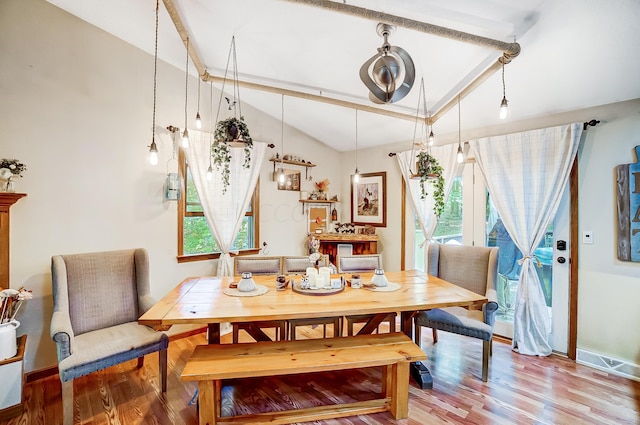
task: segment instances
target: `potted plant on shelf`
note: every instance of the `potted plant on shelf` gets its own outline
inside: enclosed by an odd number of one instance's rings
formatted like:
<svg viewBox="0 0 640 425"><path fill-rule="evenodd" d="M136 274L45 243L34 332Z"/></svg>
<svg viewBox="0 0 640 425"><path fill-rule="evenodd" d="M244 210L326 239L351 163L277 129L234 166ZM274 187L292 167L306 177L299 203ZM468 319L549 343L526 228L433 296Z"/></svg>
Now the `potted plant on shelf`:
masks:
<svg viewBox="0 0 640 425"><path fill-rule="evenodd" d="M443 169L436 158L424 150L417 155L417 177L419 177L421 189L421 199L425 199L428 194L425 184L428 183L433 185L434 212L438 218L444 210L445 205L444 200L444 178L442 177Z"/></svg>
<svg viewBox="0 0 640 425"><path fill-rule="evenodd" d="M253 142L243 116L239 118L234 116L218 122L214 134L214 142L212 146L212 155L213 163L217 169L221 170L223 185L223 193L225 193L228 185L230 184L230 163L231 159L230 148L244 148L244 157L243 168L249 168L251 161L251 150L253 146Z"/></svg>

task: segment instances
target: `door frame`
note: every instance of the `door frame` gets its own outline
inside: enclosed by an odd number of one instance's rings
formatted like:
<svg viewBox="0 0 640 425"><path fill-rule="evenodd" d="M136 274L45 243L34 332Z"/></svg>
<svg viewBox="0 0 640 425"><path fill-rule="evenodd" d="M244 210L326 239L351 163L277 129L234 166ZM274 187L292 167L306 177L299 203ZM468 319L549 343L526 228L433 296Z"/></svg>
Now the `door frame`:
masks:
<svg viewBox="0 0 640 425"><path fill-rule="evenodd" d="M578 310L578 245L579 241L578 228L578 209L579 205L578 192L578 158L576 154L569 177L570 205L570 219L569 274L569 319L568 328L567 357L575 361L577 354L577 332ZM406 207L407 203L407 193L404 180L401 179L402 210L401 215L401 269L405 270L406 258L407 240L413 241L413 235L407 237L409 229L413 232L413 226L407 228L407 217L411 209ZM480 234L479 229L472 228L470 232L474 235L471 244L475 246L476 234ZM478 196L474 196L471 200L472 204L477 205L478 201ZM473 185L473 194L477 193L476 181L474 178ZM483 241L482 245L484 245L484 228L483 231ZM467 161L474 167L474 163ZM463 168L467 169L468 163Z"/></svg>

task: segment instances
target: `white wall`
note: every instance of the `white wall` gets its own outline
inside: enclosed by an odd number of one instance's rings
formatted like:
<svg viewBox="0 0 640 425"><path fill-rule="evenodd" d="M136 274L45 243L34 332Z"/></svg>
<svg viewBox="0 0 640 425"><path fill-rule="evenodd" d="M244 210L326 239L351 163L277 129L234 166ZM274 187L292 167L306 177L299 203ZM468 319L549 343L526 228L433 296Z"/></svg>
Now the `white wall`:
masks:
<svg viewBox="0 0 640 425"><path fill-rule="evenodd" d="M166 163L171 156L172 144L165 129L169 125L182 126L184 109L184 72L160 61L158 71L157 140L161 161L155 168L147 163L148 146L151 142L153 57L41 0L8 0L0 2L0 94L0 112L3 135L0 139L0 157L17 158L28 166L23 178L17 181L17 191L28 195L11 208L10 286L16 288L22 286L33 291L34 299L26 303L18 317L23 322L18 332L28 334L26 371L36 370L56 364L55 347L48 334L52 307L50 263L52 255L143 247L150 251L152 293L159 298L186 277L215 273L215 261L177 263L177 205L162 200ZM307 222L300 213L299 192L278 191L271 179L272 163L265 160L261 177L261 241L267 242L272 254L303 254ZM341 162L336 152L303 134L290 130L286 133L297 143L287 152L305 156L318 164L313 173L316 179L330 178L337 192ZM243 105L243 111L254 139L280 145L280 121ZM195 77L190 79L189 118L195 116L197 81ZM201 113L207 129L209 114L208 87L201 98ZM303 188L310 189L312 182L304 182ZM214 90L215 108L219 98Z"/></svg>
<svg viewBox="0 0 640 425"><path fill-rule="evenodd" d="M579 153L579 231L593 231L593 245L579 243L579 277L578 348L623 360L640 365L640 309L637 304L640 299L640 263L618 261L617 252L616 165L636 162L634 147L640 145L640 101L629 104L614 117L587 131L585 142Z"/></svg>
<svg viewBox="0 0 640 425"><path fill-rule="evenodd" d="M214 273L214 261L177 264L177 215L175 203L161 202L166 160L170 157L171 144L165 132L159 136L160 166L152 167L145 160L151 137L153 57L40 0L3 0L0 4L0 111L1 120L0 157L17 158L29 166L24 178L18 180L17 190L28 195L11 208L11 286L32 289L35 296L22 312L20 332L29 334L26 361L27 372L56 364L55 347L48 334L52 306L50 264L51 255L126 248L142 246L150 251L152 292L161 297L185 277ZM636 306L640 293L640 263L621 263L615 259L615 231L614 166L631 161L631 147L640 144L640 102L632 102L614 110L598 127L590 129L580 156L580 229L594 231L595 244L580 247L580 276L579 347L640 364L640 319ZM307 226L297 192L278 191L271 179L273 164L265 159L261 176L261 200L260 242L267 242L270 255L303 254ZM303 134L287 129L285 153L299 155L319 165L310 170L314 180L330 179L330 195L337 194L341 201L338 207L340 222L350 221L350 176L355 168L354 153L338 153ZM394 159L386 155L399 146L358 151L358 165L361 172L387 172L387 228L377 228L385 269L400 270L401 175ZM160 131L168 125L183 126L184 72L159 61L157 123ZM280 120L242 106L254 139L275 144L279 153ZM581 112L571 117L555 116L543 121L521 123L521 128L508 128L508 132L594 118ZM195 115L196 78L190 79L190 115ZM206 107L200 110L207 127L209 112ZM463 139L489 135L471 131ZM311 191L313 183L306 181L301 188ZM209 105L206 95L200 105Z"/></svg>

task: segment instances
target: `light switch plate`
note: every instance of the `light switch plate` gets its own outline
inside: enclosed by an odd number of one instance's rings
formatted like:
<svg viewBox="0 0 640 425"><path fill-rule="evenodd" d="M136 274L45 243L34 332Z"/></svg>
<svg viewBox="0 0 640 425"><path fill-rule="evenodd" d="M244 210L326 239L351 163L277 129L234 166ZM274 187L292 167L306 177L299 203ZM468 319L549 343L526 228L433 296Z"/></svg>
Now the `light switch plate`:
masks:
<svg viewBox="0 0 640 425"><path fill-rule="evenodd" d="M584 244L592 244L593 242L593 232L591 231L583 231L582 238L583 245Z"/></svg>

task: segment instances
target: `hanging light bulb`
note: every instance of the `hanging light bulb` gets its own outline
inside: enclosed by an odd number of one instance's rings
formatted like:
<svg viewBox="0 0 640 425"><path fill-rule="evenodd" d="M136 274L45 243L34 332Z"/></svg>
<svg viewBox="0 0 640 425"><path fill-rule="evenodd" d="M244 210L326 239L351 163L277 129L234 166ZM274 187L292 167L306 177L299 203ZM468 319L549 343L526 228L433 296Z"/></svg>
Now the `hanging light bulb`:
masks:
<svg viewBox="0 0 640 425"><path fill-rule="evenodd" d="M506 98L506 91L504 75L504 58L502 58L502 77L503 93L503 97L500 105L499 118L504 120L507 116L508 112L508 102Z"/></svg>
<svg viewBox="0 0 640 425"><path fill-rule="evenodd" d="M458 130L458 146L456 160L457 158L457 163L462 163L464 159L464 156L461 141L461 134L460 103L460 96L458 96L458 117L459 121Z"/></svg>
<svg viewBox="0 0 640 425"><path fill-rule="evenodd" d="M286 179L286 174L285 176L284 170L283 168L279 168L278 181L280 184L284 184Z"/></svg>
<svg viewBox="0 0 640 425"><path fill-rule="evenodd" d="M155 142L155 139L152 139L152 142L149 148L149 161L150 165L157 165L158 163L158 153L157 146Z"/></svg>
<svg viewBox="0 0 640 425"><path fill-rule="evenodd" d="M353 178L354 183L358 183L360 178L359 174L358 165L358 111L356 108L355 125L355 159L356 165L355 172Z"/></svg>
<svg viewBox="0 0 640 425"><path fill-rule="evenodd" d="M282 161L284 157L284 93L281 96L281 159L280 166L278 170L278 175L277 180L278 178L279 185L283 185L286 180L286 176L283 167L283 163ZM275 162L274 165L275 168Z"/></svg>
<svg viewBox="0 0 640 425"><path fill-rule="evenodd" d="M433 146L435 141L435 136L432 127L430 127L430 132L428 138L428 144L429 146Z"/></svg>
<svg viewBox="0 0 640 425"><path fill-rule="evenodd" d="M201 79L199 77L198 80L198 94L197 111L195 120L196 128L201 130L202 126L202 122L201 117L199 112L200 100L200 83Z"/></svg>
<svg viewBox="0 0 640 425"><path fill-rule="evenodd" d="M157 146L155 142L155 131L156 109L157 76L158 40L158 24L159 6L159 2L160 1L156 0L155 32L155 45L154 62L153 97L153 109L152 132L152 142L149 148L149 156L148 158L150 165L154 165L154 166L158 164L158 151Z"/></svg>
<svg viewBox="0 0 640 425"><path fill-rule="evenodd" d="M189 146L189 135L186 126L182 134L182 147L184 148L188 148Z"/></svg>
<svg viewBox="0 0 640 425"><path fill-rule="evenodd" d="M211 164L210 164L207 170L207 172L206 177L208 181L211 181L213 177L213 169Z"/></svg>
<svg viewBox="0 0 640 425"><path fill-rule="evenodd" d="M187 114L188 92L188 79L189 57L189 37L186 40L186 58L185 81L185 104L184 119L185 123L184 127L184 131L182 135L182 148L189 148L189 136L187 128Z"/></svg>

